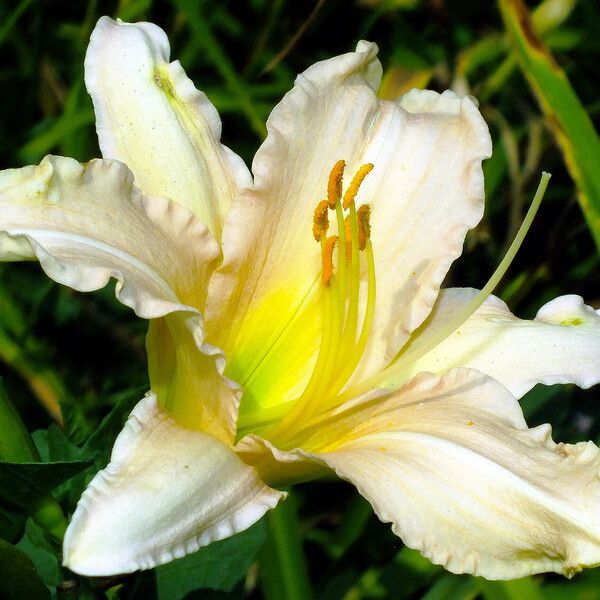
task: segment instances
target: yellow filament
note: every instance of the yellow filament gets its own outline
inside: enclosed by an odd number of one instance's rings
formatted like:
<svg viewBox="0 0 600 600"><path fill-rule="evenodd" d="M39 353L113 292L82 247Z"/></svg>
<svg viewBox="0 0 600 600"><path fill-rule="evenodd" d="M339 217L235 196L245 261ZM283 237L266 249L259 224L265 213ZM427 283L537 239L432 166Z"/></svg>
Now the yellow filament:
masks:
<svg viewBox="0 0 600 600"><path fill-rule="evenodd" d="M313 370L304 391L282 419L265 433L270 440L283 444L290 438L285 433L299 419L309 419L335 404L340 392L356 368L365 349L373 321L376 285L373 252L370 240L370 208L364 204L357 210L354 200L362 181L373 168L371 164L363 165L354 177L342 201L342 178L345 162L339 160L333 168L328 180L328 200L319 203L314 212L313 235L322 245L323 329L320 347ZM367 287L365 309L360 327L359 320L359 307L361 276L361 250L365 253ZM336 211L337 235L325 237L329 224L327 212L333 203ZM337 272L334 277L334 252L337 243Z"/></svg>
<svg viewBox="0 0 600 600"><path fill-rule="evenodd" d="M343 222L345 235L339 237L345 240L346 250L344 254L340 248L338 265L344 265L344 257L351 266L345 274L348 278L348 283L341 281L338 290L340 299L338 303L341 327L340 334L334 341L334 346L329 353L329 358L320 374L321 384L317 390L329 396L337 394L337 389L332 393L331 382L343 367L339 366L347 363L347 355L352 354L356 339L356 332L358 317L358 309L360 278L359 246L358 237L358 226L355 207L353 202L350 209L350 213Z"/></svg>
<svg viewBox="0 0 600 600"><path fill-rule="evenodd" d="M342 203L344 209L348 209L350 205L355 199L359 189L366 176L370 173L374 165L371 163L366 163L360 167L346 191Z"/></svg>
<svg viewBox="0 0 600 600"><path fill-rule="evenodd" d="M365 247L367 260L367 282L368 294L363 325L358 342L344 362L343 368L333 386L333 395L340 391L356 368L364 352L372 326L376 299L376 284L373 252L371 241L367 239ZM336 402L334 397L329 399L334 401L333 406ZM330 401L329 408L332 405Z"/></svg>
<svg viewBox="0 0 600 600"><path fill-rule="evenodd" d="M338 160L335 164L330 173L328 181L327 195L328 199L328 204L331 209L334 209L336 205L340 200L342 196L343 175L345 167L345 160Z"/></svg>
<svg viewBox="0 0 600 600"><path fill-rule="evenodd" d="M351 239L351 263L348 276L349 280L348 311L341 346L345 348L352 346L355 342L358 313L358 308L360 277L359 244L358 237L358 224L354 202L350 207L350 213L348 218L350 223Z"/></svg>
<svg viewBox="0 0 600 600"><path fill-rule="evenodd" d="M352 228L350 216L345 217L344 225L346 248L345 257L347 262L350 263L352 262Z"/></svg>
<svg viewBox="0 0 600 600"><path fill-rule="evenodd" d="M338 244L338 304L340 312L343 314L346 301L346 289L347 285L346 276L346 261L344 258L347 254L347 249L351 246L345 235L339 235ZM341 232L345 231L343 210L340 202L338 201L336 205L336 213L338 232Z"/></svg>
<svg viewBox="0 0 600 600"><path fill-rule="evenodd" d="M329 227L328 210L328 202L324 200L319 203L315 209L313 219L313 228L312 226L313 235L316 241L320 242L325 236Z"/></svg>

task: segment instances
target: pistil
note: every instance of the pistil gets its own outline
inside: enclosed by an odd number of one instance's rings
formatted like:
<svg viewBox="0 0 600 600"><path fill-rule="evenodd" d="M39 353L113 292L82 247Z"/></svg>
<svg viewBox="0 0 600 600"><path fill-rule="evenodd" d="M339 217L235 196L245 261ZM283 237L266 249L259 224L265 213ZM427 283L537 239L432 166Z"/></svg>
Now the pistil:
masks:
<svg viewBox="0 0 600 600"><path fill-rule="evenodd" d="M469 319L491 294L508 269L526 236L544 196L551 175L543 171L541 179L531 204L520 228L504 257L484 287L433 336L424 344L417 344L413 346L410 341L382 371L347 390L336 399L333 405L338 405L371 389L382 387L389 389L398 389L405 381L407 372L412 365L456 331Z"/></svg>

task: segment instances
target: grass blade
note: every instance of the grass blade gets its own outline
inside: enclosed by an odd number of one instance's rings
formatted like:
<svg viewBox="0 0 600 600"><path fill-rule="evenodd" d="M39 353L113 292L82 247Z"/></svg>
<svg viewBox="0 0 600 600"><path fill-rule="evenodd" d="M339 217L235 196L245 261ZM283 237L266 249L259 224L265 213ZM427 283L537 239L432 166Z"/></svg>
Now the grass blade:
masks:
<svg viewBox="0 0 600 600"><path fill-rule="evenodd" d="M513 42L521 68L532 88L561 149L568 169L577 186L579 202L599 251L600 251L600 141L591 121L565 74L547 49L540 40L533 27L529 11L521 0L498 0L505 26Z"/></svg>

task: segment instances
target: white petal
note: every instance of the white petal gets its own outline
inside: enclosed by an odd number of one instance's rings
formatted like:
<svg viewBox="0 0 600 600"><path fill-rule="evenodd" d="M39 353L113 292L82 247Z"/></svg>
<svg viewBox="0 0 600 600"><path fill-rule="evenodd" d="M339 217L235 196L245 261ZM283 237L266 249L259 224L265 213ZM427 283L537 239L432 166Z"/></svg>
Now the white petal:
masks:
<svg viewBox="0 0 600 600"><path fill-rule="evenodd" d="M115 161L95 160L84 166L71 159L59 157L47 157L37 166L0 172L0 260L19 260L37 258L47 275L56 281L80 291L92 291L105 286L111 278L117 279L116 297L143 318L154 319L165 316L177 331L186 368L204 376L196 379L194 389L189 384L181 398L194 398L198 415L195 425L227 441L233 440L237 399L232 385L221 376L224 358L221 352L205 342L201 315L209 276L219 252L218 245L207 229L185 208L162 198L148 198L133 186L133 177L124 165ZM202 404L197 398L213 399ZM167 346L160 360L166 360Z"/></svg>
<svg viewBox="0 0 600 600"><path fill-rule="evenodd" d="M491 141L487 127L478 110L469 98L460 98L451 92L440 94L430 91L414 90L395 103L383 103L360 162L372 162L375 166L372 175L365 181L364 194L372 206L371 228L377 281L377 296L374 322L368 344L354 379L359 380L377 372L392 359L411 334L429 314L437 297L440 286L451 264L461 253L466 232L477 224L483 215L484 185L481 161L491 155Z"/></svg>
<svg viewBox="0 0 600 600"><path fill-rule="evenodd" d="M373 399L331 418L319 428L305 431L299 449L283 452L263 443L284 470L289 462L315 461L333 469L339 476L355 484L383 521L388 522L408 546L419 550L430 559L456 573L471 573L491 579L508 579L549 570L570 575L584 567L600 564L600 450L591 442L568 445L553 443L548 424L528 430L517 401L498 382L475 371L460 369L441 377L423 373L393 395Z"/></svg>
<svg viewBox="0 0 600 600"><path fill-rule="evenodd" d="M105 576L151 568L178 558L214 541L228 537L249 527L280 501L286 494L270 488L260 480L255 470L243 463L230 448L208 434L179 427L165 412L159 409L154 395L149 395L136 406L114 446L110 464L93 479L80 500L64 539L64 565L77 573L89 576Z"/></svg>
<svg viewBox="0 0 600 600"><path fill-rule="evenodd" d="M347 160L346 184L362 163L372 162L375 166L358 193L357 203L370 203L377 279L377 305L373 332L359 376L372 372L395 355L408 336L429 313L449 264L460 254L465 233L480 220L483 210L483 180L480 161L491 153L488 130L473 103L449 93L414 92L396 103L379 101L375 95L380 69L374 45L361 41L356 51L316 64L299 76L294 87L273 111L267 123L269 135L253 161L256 186L239 194L228 216L223 238L224 262L211 281L211 299L207 308L207 326L211 336L231 357L232 378L247 382L246 393L264 403L289 395L287 379L270 377L270 373L281 372L280 363L310 367L319 340L321 312L319 301L320 250L310 233L315 205L326 194L328 175L337 159ZM301 383L307 372L289 379Z"/></svg>
<svg viewBox="0 0 600 600"><path fill-rule="evenodd" d="M177 310L191 311L202 306L206 291L206 282L219 252L218 246L206 228L197 221L189 211L163 199L146 197L134 186L131 174L124 165L112 161L94 160L84 166L69 158L49 156L36 166L0 172L0 228L3 232L1 252L3 260L19 260L37 258L50 277L79 291L90 291L105 286L111 276L118 280L117 297L143 318L156 318Z"/></svg>
<svg viewBox="0 0 600 600"><path fill-rule="evenodd" d="M229 376L244 385L245 405L253 398L262 404L279 401L290 391L288 386L302 384L302 369L309 365L321 332L319 292L320 250L311 233L313 208L326 192L329 172L339 158L359 154L379 103L372 88L379 85L381 67L376 59L377 46L361 41L356 51L314 65L298 77L294 87L273 111L267 121L268 137L256 154L253 164L255 187L244 191L235 199L227 218L222 240L224 258L221 269L212 277L206 316L209 339L227 351ZM291 377L279 377L285 370Z"/></svg>
<svg viewBox="0 0 600 600"><path fill-rule="evenodd" d="M136 183L146 194L165 196L191 209L216 237L220 236L224 216L233 197L241 186L251 184L249 172L241 159L220 143L221 124L217 111L204 94L196 89L183 70L179 62L169 62L170 48L166 33L151 23L128 24L102 16L92 34L85 62L86 85L94 103L100 147L105 158L117 159L126 163L135 175Z"/></svg>
<svg viewBox="0 0 600 600"><path fill-rule="evenodd" d="M402 378L423 371L442 373L453 367L470 367L481 371L497 379L517 397L521 397L536 384L574 383L585 388L600 382L600 312L585 305L580 296L568 295L557 298L543 306L533 321L519 319L511 314L506 304L493 295L456 331L443 342L403 371ZM476 294L477 290L465 288L443 290L430 317L411 343L411 352L423 345Z"/></svg>

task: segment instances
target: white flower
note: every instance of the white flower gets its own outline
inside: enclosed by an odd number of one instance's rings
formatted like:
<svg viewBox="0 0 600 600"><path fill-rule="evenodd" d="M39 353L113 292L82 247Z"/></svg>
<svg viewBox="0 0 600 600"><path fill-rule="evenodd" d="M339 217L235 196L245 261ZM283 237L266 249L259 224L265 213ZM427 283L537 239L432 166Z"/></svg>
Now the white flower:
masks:
<svg viewBox="0 0 600 600"><path fill-rule="evenodd" d="M600 562L600 453L594 444L555 445L547 425L528 430L516 399L537 383L573 382L586 387L600 381L600 315L571 295L544 305L534 322L517 319L493 296L440 344L432 344L477 293L468 289L439 290L449 266L460 253L466 231L476 225L483 213L482 160L491 154L488 130L473 102L448 92L413 91L395 102L380 102L375 95L382 74L373 43L359 42L356 51L315 64L302 74L267 120L268 137L253 159L253 178L239 157L220 144L220 119L205 95L195 89L178 62L170 62L166 34L155 25L118 23L104 17L94 31L85 63L87 87L94 101L103 159L82 165L68 158L46 157L39 166L0 172L0 254L5 261L37 258L50 278L81 291L98 289L115 277L117 298L149 321L148 350L152 391L138 404L115 445L109 466L97 475L81 498L64 541L65 565L84 575L107 575L152 567L247 528L284 496L274 486L333 472L353 483L404 542L452 571L476 573L491 578L510 578L543 571L570 573Z"/></svg>

